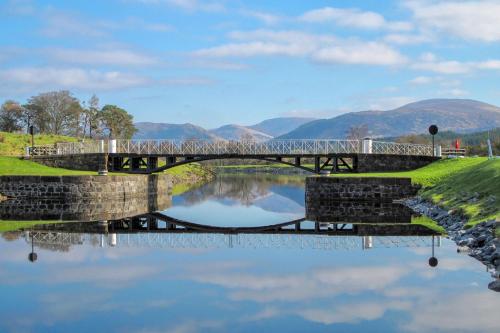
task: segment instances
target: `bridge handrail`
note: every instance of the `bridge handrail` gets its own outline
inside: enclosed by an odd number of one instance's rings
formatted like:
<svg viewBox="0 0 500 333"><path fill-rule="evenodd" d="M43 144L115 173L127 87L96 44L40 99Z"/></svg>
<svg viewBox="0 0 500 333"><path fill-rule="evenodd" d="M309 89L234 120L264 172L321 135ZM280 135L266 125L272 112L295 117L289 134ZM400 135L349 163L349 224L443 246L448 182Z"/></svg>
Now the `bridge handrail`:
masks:
<svg viewBox="0 0 500 333"><path fill-rule="evenodd" d="M125 154L152 155L173 155L178 154L193 155L304 155L343 154L371 153L376 154L421 155L432 156L432 146L428 145L374 141L370 141L370 145L366 145L364 140L319 140L311 139L289 140L271 140L262 142L254 141L218 141L196 140L123 140L107 140L59 143L52 145L36 146L29 149L30 154L36 156L103 153L107 152Z"/></svg>

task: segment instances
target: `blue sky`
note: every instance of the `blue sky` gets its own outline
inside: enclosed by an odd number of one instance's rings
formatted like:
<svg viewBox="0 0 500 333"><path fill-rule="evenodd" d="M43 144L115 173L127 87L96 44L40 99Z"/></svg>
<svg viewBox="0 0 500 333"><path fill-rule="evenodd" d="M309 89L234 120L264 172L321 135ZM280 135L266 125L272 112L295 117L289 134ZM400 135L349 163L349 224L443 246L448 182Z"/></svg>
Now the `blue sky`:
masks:
<svg viewBox="0 0 500 333"><path fill-rule="evenodd" d="M289 1L159 0L51 1L0 1L0 100L13 99L23 102L32 95L56 89L67 89L85 101L95 92L103 104L116 104L130 111L137 121L181 123L189 122L209 128L227 123L250 124L272 117L289 116L331 117L345 112L369 109L389 109L416 100L430 98L470 98L500 105L500 1L449 1L427 0L403 1Z"/></svg>

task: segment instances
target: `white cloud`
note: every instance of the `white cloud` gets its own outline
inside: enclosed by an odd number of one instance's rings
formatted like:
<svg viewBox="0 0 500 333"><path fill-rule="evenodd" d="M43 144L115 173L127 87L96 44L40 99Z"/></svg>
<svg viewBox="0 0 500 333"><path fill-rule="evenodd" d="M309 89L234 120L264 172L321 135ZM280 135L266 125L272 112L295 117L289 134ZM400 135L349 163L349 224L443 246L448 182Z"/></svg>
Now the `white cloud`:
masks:
<svg viewBox="0 0 500 333"><path fill-rule="evenodd" d="M389 34L383 38L388 43L396 44L401 45L405 45L418 44L430 42L434 40L434 38L427 34L412 34L392 33L394 34Z"/></svg>
<svg viewBox="0 0 500 333"><path fill-rule="evenodd" d="M478 40L486 42L494 42L500 40L500 3L497 1L438 1L421 0L406 2L406 6L413 12L414 19L419 26L455 36L469 40Z"/></svg>
<svg viewBox="0 0 500 333"><path fill-rule="evenodd" d="M220 12L225 10L223 3L205 1L205 0L200 1L198 0L134 0L137 2L147 4L166 4L170 6L179 8L183 10L194 12L194 11L215 12Z"/></svg>
<svg viewBox="0 0 500 333"><path fill-rule="evenodd" d="M298 19L305 22L318 23L333 22L340 26L350 27L364 29L383 29L407 31L412 29L412 24L408 22L389 22L381 15L377 13L369 11L364 11L354 8L345 9L341 8L325 7L326 8L317 9L309 11L304 14Z"/></svg>
<svg viewBox="0 0 500 333"><path fill-rule="evenodd" d="M50 49L45 52L48 56L57 61L67 63L71 63L95 65L106 65L129 66L144 66L158 64L159 60L151 56L127 50L112 49L108 50L93 50L71 49Z"/></svg>
<svg viewBox="0 0 500 333"><path fill-rule="evenodd" d="M423 85L431 83L434 81L434 78L425 76L419 76L409 81L411 84L418 85Z"/></svg>
<svg viewBox="0 0 500 333"><path fill-rule="evenodd" d="M44 67L40 68L28 67L16 68L0 71L0 78L3 83L0 86L2 90L25 91L27 92L38 89L65 89L100 90L111 90L139 86L147 84L150 80L144 77L117 71L109 71L105 72L93 70L86 70L78 68L63 68Z"/></svg>
<svg viewBox="0 0 500 333"><path fill-rule="evenodd" d="M465 62L453 60L441 60L432 53L425 53L420 58L420 60L412 64L411 68L418 70L428 71L443 74L461 74L468 73L475 70L500 70L500 60L492 59L484 61L465 61Z"/></svg>
<svg viewBox="0 0 500 333"><path fill-rule="evenodd" d="M261 21L267 25L273 25L278 23L283 19L281 16L265 12L260 11L248 10L244 10L240 12L246 16L252 17L260 21Z"/></svg>
<svg viewBox="0 0 500 333"><path fill-rule="evenodd" d="M250 31L236 31L229 33L228 38L239 41L195 51L193 55L199 57L239 57L274 56L307 57L317 62L326 63L381 65L398 65L406 62L406 58L396 50L380 42L366 42L358 40L350 40L340 39L330 35L310 34L299 31L278 31L261 29Z"/></svg>
<svg viewBox="0 0 500 333"><path fill-rule="evenodd" d="M352 43L347 43L343 45L329 47L320 49L313 54L312 58L316 61L324 63L337 63L352 64L375 65L398 65L406 63L407 59L396 50L384 44L376 42L356 42Z"/></svg>

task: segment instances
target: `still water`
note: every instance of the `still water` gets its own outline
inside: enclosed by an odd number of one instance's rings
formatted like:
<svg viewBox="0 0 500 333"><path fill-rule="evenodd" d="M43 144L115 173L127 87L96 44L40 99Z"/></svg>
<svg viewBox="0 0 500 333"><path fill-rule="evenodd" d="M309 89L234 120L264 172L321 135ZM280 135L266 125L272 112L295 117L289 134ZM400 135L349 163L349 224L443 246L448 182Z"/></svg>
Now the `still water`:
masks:
<svg viewBox="0 0 500 333"><path fill-rule="evenodd" d="M236 233L219 233L216 228L268 226L301 219L305 216L303 178L289 176L222 176L214 182L173 197L170 205L161 215L109 222L71 223L26 227L20 231L3 232L0 238L0 332L362 332L500 332L498 314L500 296L486 288L491 279L482 264L470 257L456 253L456 245L445 238L434 236L434 255L439 261L438 267L429 267L428 260L432 255L432 232L415 234L388 226L371 228L374 235L363 233L363 224L319 225L308 221L262 232ZM31 252L37 253L36 262L27 260ZM198 230L198 224L214 228Z"/></svg>

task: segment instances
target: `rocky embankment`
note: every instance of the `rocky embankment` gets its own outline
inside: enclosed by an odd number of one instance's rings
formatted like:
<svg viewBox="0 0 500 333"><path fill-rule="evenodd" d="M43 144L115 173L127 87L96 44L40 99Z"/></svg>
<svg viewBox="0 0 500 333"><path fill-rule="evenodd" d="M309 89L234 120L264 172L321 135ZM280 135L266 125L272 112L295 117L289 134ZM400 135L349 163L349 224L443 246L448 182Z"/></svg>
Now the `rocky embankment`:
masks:
<svg viewBox="0 0 500 333"><path fill-rule="evenodd" d="M415 211L432 219L446 230L449 237L457 243L457 252L464 252L475 258L488 266L496 280L490 283L489 288L500 292L500 239L495 237L495 229L499 223L493 220L480 223L469 229L463 229L468 219L458 214L454 214L453 211L447 211L419 197L405 200L404 203Z"/></svg>

